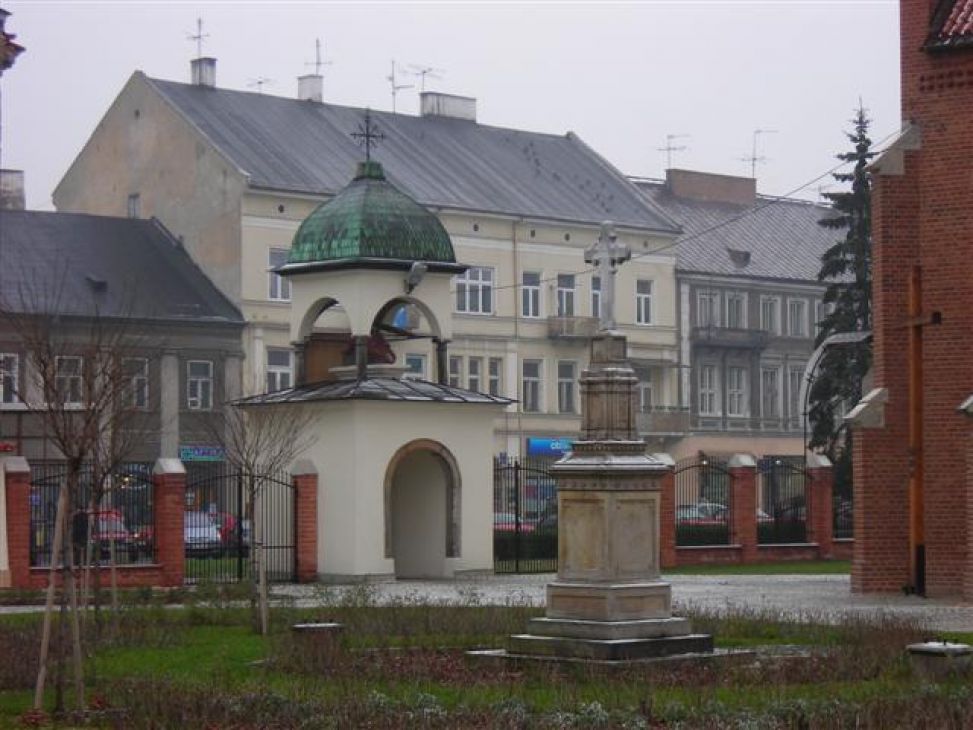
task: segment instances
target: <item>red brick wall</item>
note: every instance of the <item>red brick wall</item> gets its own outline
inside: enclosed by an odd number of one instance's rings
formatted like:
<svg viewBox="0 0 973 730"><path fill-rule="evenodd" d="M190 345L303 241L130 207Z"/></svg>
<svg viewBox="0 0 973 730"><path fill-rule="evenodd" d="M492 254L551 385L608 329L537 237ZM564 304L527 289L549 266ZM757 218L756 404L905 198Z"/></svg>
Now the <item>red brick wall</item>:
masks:
<svg viewBox="0 0 973 730"><path fill-rule="evenodd" d="M927 0L903 0L901 4L903 117L920 127L921 150L907 153L904 177L877 176L874 197L874 286L876 385L889 388L885 430L856 433L856 537L852 589L864 591L899 590L908 580L908 494L907 305L909 272L914 265L922 266L922 314L941 313L943 323L923 327L924 520L927 595L959 595L967 569L973 531L966 509L970 481L967 474L965 453L971 425L955 408L973 388L973 224L973 50L934 54L921 50L929 30L930 11L934 4Z"/></svg>
<svg viewBox="0 0 973 730"><path fill-rule="evenodd" d="M151 585L174 586L181 586L184 581L185 559L184 550L184 527L186 475L180 464L171 460L159 460L154 476L155 490L155 527L156 559L161 567L160 582Z"/></svg>
<svg viewBox="0 0 973 730"><path fill-rule="evenodd" d="M11 586L15 588L27 586L29 581L29 558L30 540L29 507L30 473L25 459L9 460L4 464L0 464L0 468L6 466L5 481L5 494L7 526L8 556L11 579Z"/></svg>
<svg viewBox="0 0 973 730"><path fill-rule="evenodd" d="M741 546L740 561L746 563L756 562L757 556L757 527L756 512L757 508L756 493L756 466L747 467L730 467L732 497L730 543Z"/></svg>
<svg viewBox="0 0 973 730"><path fill-rule="evenodd" d="M833 529L834 518L832 505L833 497L833 469L828 466L809 469L809 478L807 482L809 506L807 513L808 542L817 543L819 547L818 552L820 558L825 559L832 557Z"/></svg>
<svg viewBox="0 0 973 730"><path fill-rule="evenodd" d="M317 515L318 505L318 477L316 473L305 473L292 476L295 490L295 503L297 527L296 536L296 573L298 582L312 582L317 579L318 523Z"/></svg>

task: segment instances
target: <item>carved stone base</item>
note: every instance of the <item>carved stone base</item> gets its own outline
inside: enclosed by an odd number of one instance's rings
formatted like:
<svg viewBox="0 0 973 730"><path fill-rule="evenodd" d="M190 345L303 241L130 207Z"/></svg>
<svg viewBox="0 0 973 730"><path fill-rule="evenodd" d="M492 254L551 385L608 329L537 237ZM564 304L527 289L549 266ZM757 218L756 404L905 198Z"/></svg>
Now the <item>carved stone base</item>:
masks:
<svg viewBox="0 0 973 730"><path fill-rule="evenodd" d="M553 619L568 619L592 621L634 621L648 619L671 619L671 588L669 584L661 581L615 584L577 583L555 581L547 585L547 604L546 617Z"/></svg>
<svg viewBox="0 0 973 730"><path fill-rule="evenodd" d="M678 636L641 639L584 639L580 638L530 635L514 635L509 638L509 653L518 655L607 660L611 661L640 659L689 654L709 654L713 652L713 636L700 634L687 634Z"/></svg>
<svg viewBox="0 0 973 730"><path fill-rule="evenodd" d="M643 639L689 635L691 631L689 619L678 617L659 619L628 621L589 621L541 617L532 619L528 623L528 631L530 635L570 638L612 640L625 639Z"/></svg>

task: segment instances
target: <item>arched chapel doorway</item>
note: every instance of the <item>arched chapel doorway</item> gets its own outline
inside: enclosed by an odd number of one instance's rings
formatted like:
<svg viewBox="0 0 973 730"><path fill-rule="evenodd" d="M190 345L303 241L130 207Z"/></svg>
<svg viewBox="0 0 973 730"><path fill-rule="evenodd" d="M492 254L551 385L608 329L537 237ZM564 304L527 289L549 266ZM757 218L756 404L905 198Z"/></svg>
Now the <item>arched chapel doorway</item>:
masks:
<svg viewBox="0 0 973 730"><path fill-rule="evenodd" d="M385 483L385 534L386 556L393 559L396 578L437 578L452 577L445 559L458 556L460 476L455 458L443 444L429 440L418 440L401 447L392 458L387 469Z"/></svg>

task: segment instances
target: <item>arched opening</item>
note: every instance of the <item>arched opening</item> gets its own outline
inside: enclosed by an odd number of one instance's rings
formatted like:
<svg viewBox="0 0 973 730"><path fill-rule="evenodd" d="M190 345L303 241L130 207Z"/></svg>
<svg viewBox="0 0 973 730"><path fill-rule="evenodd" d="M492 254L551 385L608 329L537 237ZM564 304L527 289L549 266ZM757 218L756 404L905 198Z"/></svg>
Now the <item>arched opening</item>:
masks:
<svg viewBox="0 0 973 730"><path fill-rule="evenodd" d="M441 328L432 310L423 301L403 295L390 300L380 307L372 323L373 336L380 338L389 345L397 365L405 367L410 375L423 379L436 380L439 376L438 348L446 347L441 340Z"/></svg>
<svg viewBox="0 0 973 730"><path fill-rule="evenodd" d="M451 577L445 559L458 556L460 501L460 480L458 466L453 456L442 444L428 440L417 440L400 448L391 460L387 469L385 483L385 535L386 557L394 559L396 578L436 578Z"/></svg>

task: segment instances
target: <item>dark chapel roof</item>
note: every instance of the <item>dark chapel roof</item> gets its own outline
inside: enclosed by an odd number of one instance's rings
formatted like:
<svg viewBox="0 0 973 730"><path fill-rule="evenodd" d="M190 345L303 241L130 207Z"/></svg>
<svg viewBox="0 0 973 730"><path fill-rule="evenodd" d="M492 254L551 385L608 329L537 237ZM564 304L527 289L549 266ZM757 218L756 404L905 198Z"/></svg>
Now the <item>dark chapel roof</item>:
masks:
<svg viewBox="0 0 973 730"><path fill-rule="evenodd" d="M232 324L243 324L242 316L235 306L223 296L194 263L172 235L155 219L134 219L59 212L0 210L0 302L11 311L87 317L97 312L99 317Z"/></svg>
<svg viewBox="0 0 973 730"><path fill-rule="evenodd" d="M424 206L596 224L608 218L621 225L677 234L678 226L643 197L621 173L572 133L554 135L490 126L468 120L429 115L419 116L372 111L371 116L385 137L375 155L393 185ZM350 135L360 124L364 109L152 79L147 81L247 176L253 187L315 195L332 195L343 189L362 152Z"/></svg>
<svg viewBox="0 0 973 730"><path fill-rule="evenodd" d="M271 405L287 403L358 400L459 403L505 405L512 403L511 399L417 379L385 377L371 377L363 379L341 380L332 382L314 383L237 400L238 405Z"/></svg>

